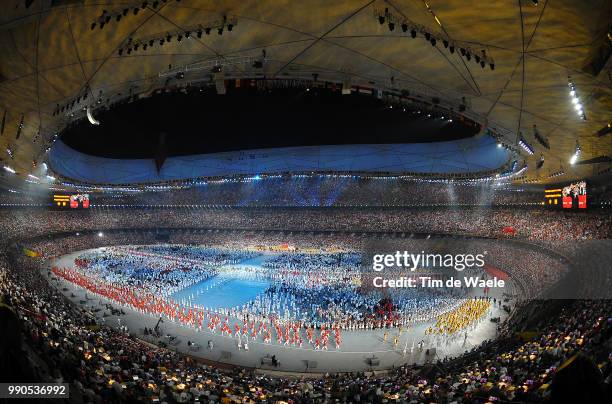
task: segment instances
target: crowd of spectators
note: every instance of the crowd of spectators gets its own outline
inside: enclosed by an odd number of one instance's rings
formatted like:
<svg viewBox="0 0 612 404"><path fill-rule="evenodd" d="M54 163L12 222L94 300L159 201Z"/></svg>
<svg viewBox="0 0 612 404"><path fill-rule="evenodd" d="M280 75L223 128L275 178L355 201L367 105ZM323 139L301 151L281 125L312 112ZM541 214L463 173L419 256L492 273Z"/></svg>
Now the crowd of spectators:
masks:
<svg viewBox="0 0 612 404"><path fill-rule="evenodd" d="M595 212L581 214L534 210L475 209L387 209L305 210L287 209L93 209L87 212L55 211L28 209L0 211L0 230L3 235L3 251L0 257L0 318L8 331L3 339L0 372L11 375L9 381L65 381L71 384L71 394L85 402L123 402L159 400L163 402L215 401L226 402L272 401L303 402L536 402L549 398L555 400L559 391L567 390L565 398L578 396L585 402L605 402L611 374L609 342L612 328L609 300L577 301L564 304L562 311L553 315L531 336L509 333L453 361L440 363L433 367L403 367L381 374L326 375L314 378L272 377L254 373L250 370L204 365L187 356L143 342L133 336L98 323L93 314L70 303L41 276L41 260L27 257L7 241L29 238L28 247L47 256L80 249L116 244L142 244L158 237L158 228L195 229L172 234L172 242L180 243L225 238L228 244L260 243L256 230L277 230L264 233L271 244L303 237L311 240L313 247L350 245L360 238L360 232L455 233L504 237L503 227L514 227L517 238L553 244L561 240L600 239L609 237L612 225L609 216ZM537 282L547 282L560 264L525 254L525 262L537 262L534 266L507 263L515 258L493 248L496 266L510 271L528 287L537 288ZM64 238L48 238L49 233L70 232ZM208 230L213 228L228 229L230 235ZM343 237L328 235L325 231L342 231ZM146 229L141 231L111 229Z"/></svg>
<svg viewBox="0 0 612 404"><path fill-rule="evenodd" d="M539 203L543 200L543 191L529 188L511 187L506 184L445 182L429 182L415 179L365 178L313 174L304 176L284 177L263 177L259 179L233 179L221 181L213 180L186 188L171 189L159 187L129 187L130 191L102 192L90 192L91 203L101 205L170 205L174 204L221 205L248 207L284 206L303 207L358 206L408 206L428 204L456 205L461 204L482 206ZM48 196L36 197L17 194L0 195L0 202L48 202Z"/></svg>
<svg viewBox="0 0 612 404"><path fill-rule="evenodd" d="M456 233L492 237L513 237L535 241L581 240L610 238L612 230L612 216L601 211L578 212L564 212L533 209L529 210L472 208L468 209L406 209L398 208L380 209L362 208L298 209L294 208L212 209L185 208L181 209L114 209L94 208L88 211L53 211L42 209L26 209L0 210L0 230L6 238L42 235L59 232L74 232L86 230L99 230L125 228L203 228L299 231L392 232L423 233Z"/></svg>
<svg viewBox="0 0 612 404"><path fill-rule="evenodd" d="M0 294L3 300L0 315L4 323L12 323L16 328L8 329L3 344L2 372L12 380L21 382L39 380L70 383L72 399L81 402L126 402L159 400L163 402L190 402L194 400L216 402L282 401L299 403L326 402L535 402L554 396L567 385L563 381L574 366L580 366L577 378L583 384L571 383L577 390L568 390L569 394L591 400L583 402L605 402L605 378L609 379L611 358L606 343L609 339L612 326L609 301L577 301L567 305L559 315L550 319L537 335L525 341L516 336L487 344L455 361L440 363L434 368L405 366L382 374L362 373L347 375L328 375L312 378L264 376L245 369L224 369L195 362L192 358L140 341L136 337L97 323L92 313L74 306L42 278L37 262L10 252L0 257ZM590 378L584 381L585 371Z"/></svg>

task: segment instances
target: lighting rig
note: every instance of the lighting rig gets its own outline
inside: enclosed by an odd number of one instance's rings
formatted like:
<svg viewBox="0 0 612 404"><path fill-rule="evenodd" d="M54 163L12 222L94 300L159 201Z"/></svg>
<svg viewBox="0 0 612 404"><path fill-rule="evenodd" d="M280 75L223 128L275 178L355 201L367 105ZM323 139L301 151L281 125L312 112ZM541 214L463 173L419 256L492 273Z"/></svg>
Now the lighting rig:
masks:
<svg viewBox="0 0 612 404"><path fill-rule="evenodd" d="M398 18L386 7L384 10L374 9L374 15L380 26L386 24L390 32L394 32L398 23L403 33L409 33L414 40L419 34L435 48L440 43L453 55L457 49L460 55L468 61L474 60L476 64L480 65L483 69L488 65L491 71L495 69L495 61L487 54L485 49L480 50L480 52L474 50L467 45L450 39L446 36L432 33L427 27L413 22L404 17ZM436 16L436 22L441 25Z"/></svg>
<svg viewBox="0 0 612 404"><path fill-rule="evenodd" d="M519 137L519 141L518 143L524 151L528 153L529 155L533 155L534 154L534 150L533 148L526 140L523 136L522 133Z"/></svg>
<svg viewBox="0 0 612 404"><path fill-rule="evenodd" d="M186 27L182 29L159 33L139 38L129 38L118 48L118 55L130 54L137 51L144 51L155 46L162 46L167 43L171 43L174 39L178 43L191 39L195 36L199 39L204 35L210 35L212 30L216 30L219 36L226 30L231 33L237 24L237 17L230 17L224 16L219 20L211 21L207 23Z"/></svg>
<svg viewBox="0 0 612 404"><path fill-rule="evenodd" d="M89 88L85 88L76 98L72 99L67 102L63 104L57 104L51 115L56 116L65 112L69 112L75 108L79 109L79 104L87 99L88 97Z"/></svg>
<svg viewBox="0 0 612 404"><path fill-rule="evenodd" d="M542 167L544 164L544 157L542 153L540 157L540 158L536 165L537 170L538 169L542 168Z"/></svg>
<svg viewBox="0 0 612 404"><path fill-rule="evenodd" d="M102 14L91 23L90 28L92 31L97 27L101 29L113 22L119 22L130 16L130 15L137 16L141 10L145 11L149 6L154 10L156 10L160 4L169 2L166 0L156 0L154 1L139 1L128 3L121 8L111 11L103 10ZM180 2L180 0L175 0L176 2Z"/></svg>
<svg viewBox="0 0 612 404"><path fill-rule="evenodd" d="M568 80L569 94L571 98L571 101L577 114L582 120L586 120L586 115L583 109L583 107L574 82L572 78L568 75Z"/></svg>
<svg viewBox="0 0 612 404"><path fill-rule="evenodd" d="M20 120L20 122L18 126L16 135L16 139L19 139L21 135L22 130L24 126L24 116L22 113Z"/></svg>
<svg viewBox="0 0 612 404"><path fill-rule="evenodd" d="M549 178L553 178L565 175L565 173L562 167L557 171L553 172L547 177Z"/></svg>
<svg viewBox="0 0 612 404"><path fill-rule="evenodd" d="M602 137L612 132L612 121L609 121L607 124L596 133L597 137Z"/></svg>
<svg viewBox="0 0 612 404"><path fill-rule="evenodd" d="M541 135L538 130L536 125L534 123L533 128L534 138L545 148L550 151L550 145L548 139Z"/></svg>
<svg viewBox="0 0 612 404"><path fill-rule="evenodd" d="M570 159L570 164L573 165L576 163L581 153L581 149L577 140L576 144L575 151L571 158Z"/></svg>
<svg viewBox="0 0 612 404"><path fill-rule="evenodd" d="M237 56L235 57L227 57L216 59L207 60L202 62L198 62L170 69L159 73L159 77L175 77L179 74L202 71L213 73L213 74L222 72L223 70L233 66L247 67L249 66L255 69L261 69L266 61L266 60L258 57L248 56Z"/></svg>

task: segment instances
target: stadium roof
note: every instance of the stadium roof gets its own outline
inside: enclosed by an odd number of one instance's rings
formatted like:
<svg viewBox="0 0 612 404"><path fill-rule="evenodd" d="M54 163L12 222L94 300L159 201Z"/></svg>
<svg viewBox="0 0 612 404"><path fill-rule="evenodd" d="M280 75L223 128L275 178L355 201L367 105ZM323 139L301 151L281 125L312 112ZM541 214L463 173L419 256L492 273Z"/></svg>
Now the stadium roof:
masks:
<svg viewBox="0 0 612 404"><path fill-rule="evenodd" d="M5 114L0 142L2 163L17 171L17 175L4 172L4 184L26 180L34 162L42 164L50 140L69 118L53 112L86 94L88 101L150 91L162 82L170 83L189 66L194 69L184 80L191 79L209 67L224 66L225 77L313 78L408 93L426 100L439 99L443 105L466 106L466 114L503 134L509 143L517 143L519 131L536 153L522 156L530 163L526 178L558 182L560 177L548 178L551 174L564 170L567 180L592 176L610 169L611 135L596 135L612 119L612 86L609 57L612 2L579 0L496 2L435 1L226 1L222 2L180 1L101 1L38 0L4 2L0 25L0 114ZM568 75L574 84L587 119L579 118L569 95ZM171 42L141 50L150 38L163 38L173 35ZM592 160L593 164L568 164L578 142L582 152L577 162ZM534 137L533 124L550 145L550 150L542 146ZM194 36L198 28L212 28L210 35ZM191 37L178 42L178 34L193 30ZM128 46L140 41L141 49L127 53ZM476 62L476 55L487 60L484 69ZM541 153L544 157L544 167L535 169ZM461 54L460 47L470 52L471 60ZM445 47L446 41L457 50L453 54ZM221 36L216 31L221 25L225 28ZM418 32L414 40L410 35L413 28ZM396 23L391 32L388 22Z"/></svg>

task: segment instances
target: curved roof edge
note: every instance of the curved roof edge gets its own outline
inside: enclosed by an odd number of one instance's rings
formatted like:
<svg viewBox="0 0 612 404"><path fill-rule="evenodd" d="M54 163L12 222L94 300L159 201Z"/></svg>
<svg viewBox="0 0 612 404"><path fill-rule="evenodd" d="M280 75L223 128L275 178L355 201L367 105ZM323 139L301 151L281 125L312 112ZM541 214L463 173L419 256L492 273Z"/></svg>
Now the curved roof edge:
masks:
<svg viewBox="0 0 612 404"><path fill-rule="evenodd" d="M264 149L173 157L167 158L158 172L154 159L115 159L91 156L78 152L59 140L53 145L48 158L51 169L56 173L71 180L92 184L141 184L220 176L275 174L291 172L361 172L374 173L381 172L397 174L412 173L472 174L500 169L511 159L511 153L504 148L499 148L495 139L486 135L473 138L444 142L405 144L384 144L317 146Z"/></svg>

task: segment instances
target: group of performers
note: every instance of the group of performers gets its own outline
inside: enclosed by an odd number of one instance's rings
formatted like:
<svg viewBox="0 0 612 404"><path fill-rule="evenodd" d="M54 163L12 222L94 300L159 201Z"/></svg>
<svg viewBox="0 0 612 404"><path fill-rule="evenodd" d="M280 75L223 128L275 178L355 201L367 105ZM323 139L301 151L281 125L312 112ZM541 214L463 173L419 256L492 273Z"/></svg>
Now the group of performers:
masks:
<svg viewBox="0 0 612 404"><path fill-rule="evenodd" d="M220 248L153 246L128 248L115 247L86 253L76 258L74 267L53 267L53 273L95 294L147 315L161 317L196 329L233 337L247 343L252 340L298 348L307 347L324 350L332 346L340 350L342 343L342 332L379 329L400 329L395 346L402 331L413 324L437 318L435 325L426 329L426 335L453 335L473 324L485 314L491 305L488 299L462 298L444 294L428 295L422 290L400 290L390 297L381 298L380 292L359 290L359 255L354 253L334 255L324 254L285 253L273 255L259 265L246 266L239 263L253 257L256 253L249 251L237 251ZM206 290L195 292L206 294L209 288L221 287L228 278L241 277L266 281L269 287L239 307L204 307L197 304L197 296L178 301L172 298L174 293L208 279ZM385 330L385 342L389 334Z"/></svg>

